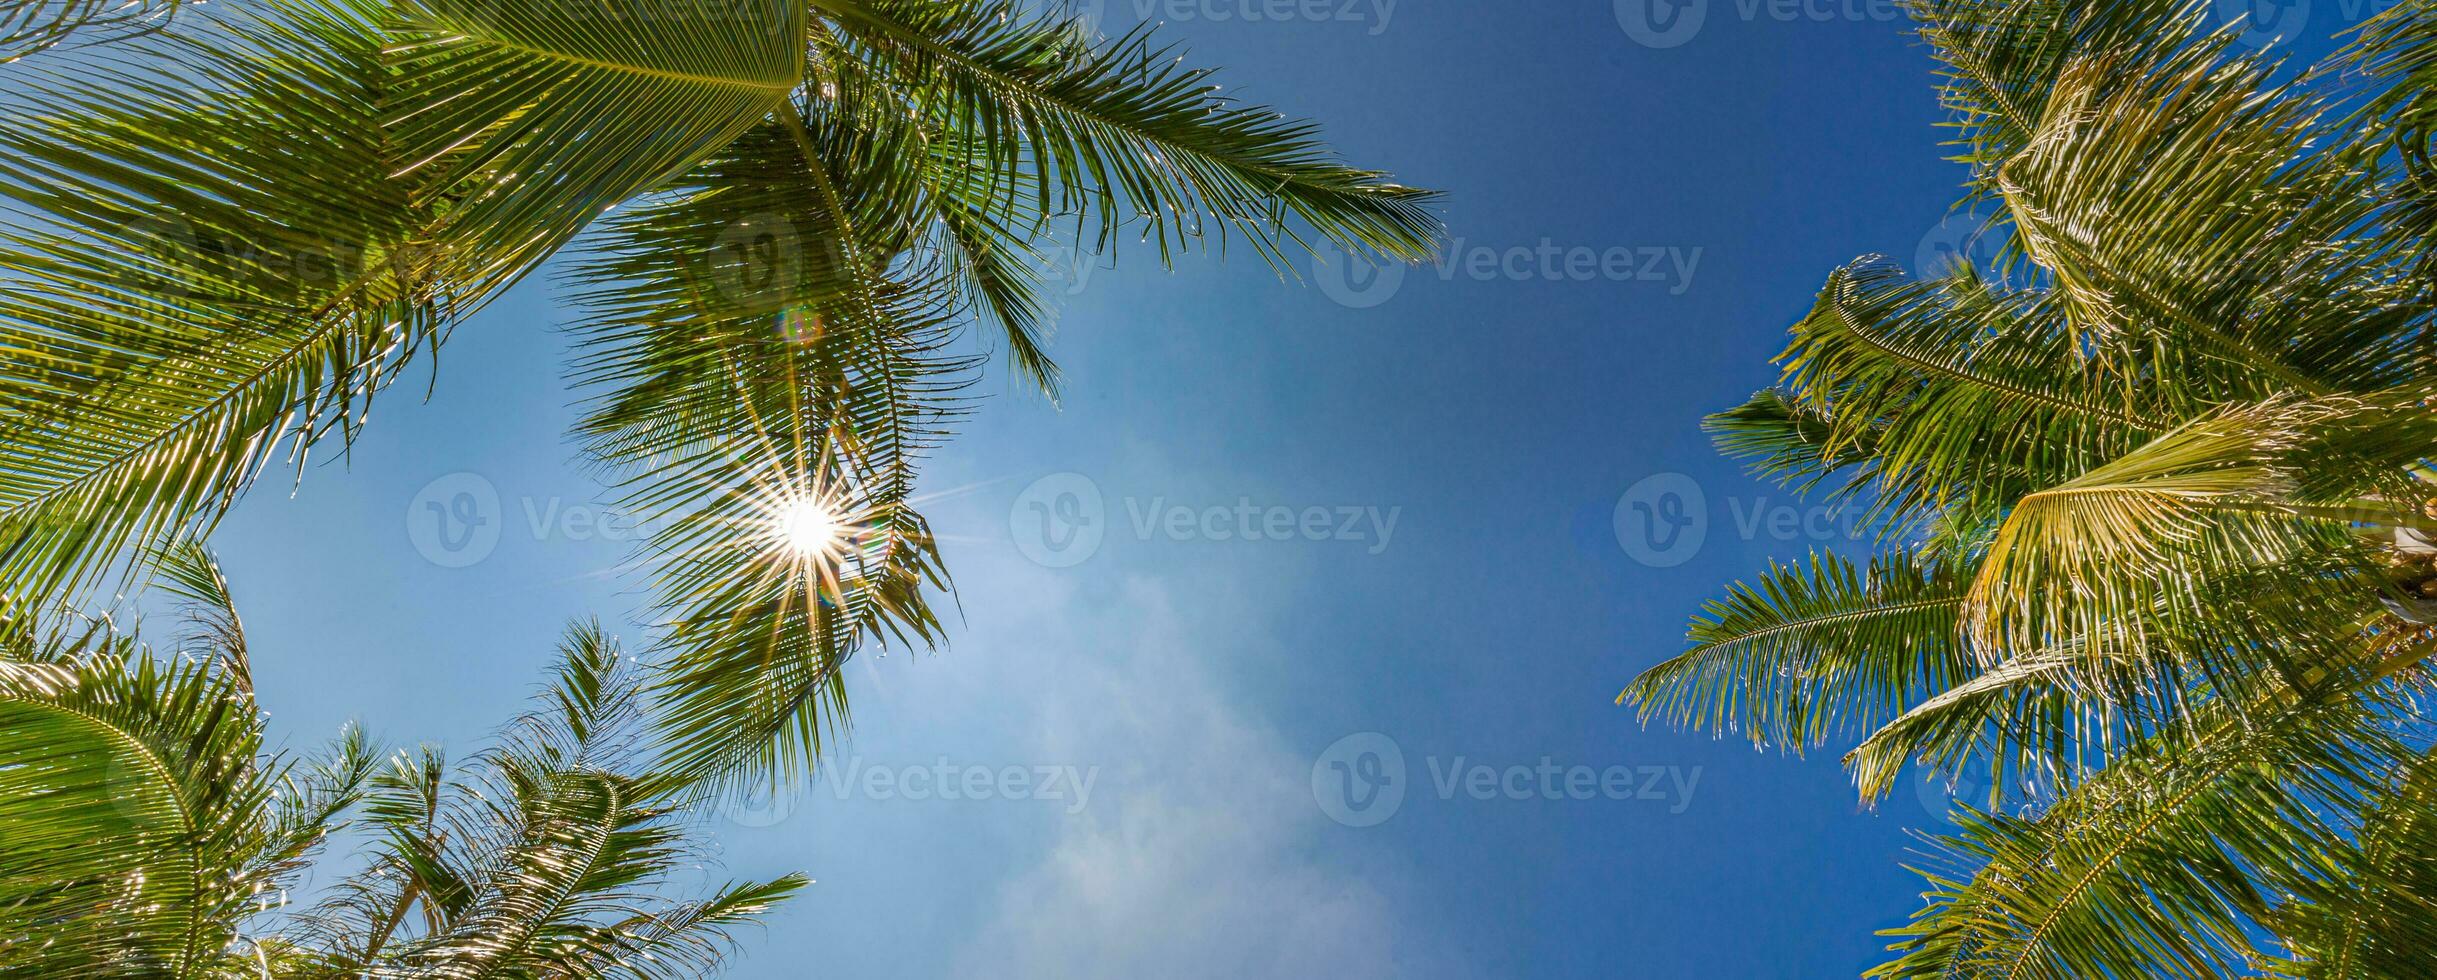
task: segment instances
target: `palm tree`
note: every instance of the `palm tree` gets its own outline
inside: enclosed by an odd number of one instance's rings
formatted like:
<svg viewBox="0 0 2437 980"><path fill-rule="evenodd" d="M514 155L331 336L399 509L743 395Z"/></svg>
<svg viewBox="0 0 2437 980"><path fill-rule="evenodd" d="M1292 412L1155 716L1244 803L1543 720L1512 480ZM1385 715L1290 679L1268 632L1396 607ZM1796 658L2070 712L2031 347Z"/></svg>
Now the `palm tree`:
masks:
<svg viewBox="0 0 2437 980"><path fill-rule="evenodd" d="M1800 753L1837 738L1865 801L1885 795L1909 763L1946 778L1987 778L1992 792L1958 806L1952 831L1929 842L1926 905L1894 937L1879 977L2437 976L2437 885L2427 868L2437 820L2437 730L2423 712L2437 623L2437 412L2437 241L2437 5L2415 0L2384 14L2327 63L2295 67L2185 0L1921 0L1913 9L1939 60L1973 207L1989 210L2000 248L1990 264L1909 275L1873 258L1836 271L1791 334L1780 386L1710 420L1724 447L1775 480L1862 509L1887 549L1866 560L1825 552L1733 587L1692 623L1691 649L1646 671L1619 697L1652 718Z"/></svg>
<svg viewBox="0 0 2437 980"><path fill-rule="evenodd" d="M0 597L33 609L141 574L162 543L204 533L267 470L355 436L374 398L474 312L550 259L578 295L576 379L590 395L577 435L621 500L656 530L638 563L653 569L671 709L662 732L683 773L732 780L801 776L844 706L838 666L864 643L932 644L945 571L913 496L918 458L942 439L981 357L957 339L975 325L998 337L1015 372L1054 395L1039 247L1053 236L1102 247L1131 234L1162 258L1237 241L1273 263L1323 239L1352 252L1414 260L1434 247L1431 195L1335 162L1309 125L1234 99L1145 31L1104 39L1013 0L543 0L286 0L145 8L19 0L0 20L21 50L81 40L15 64L0 189L11 223L0 243Z"/></svg>
<svg viewBox="0 0 2437 980"><path fill-rule="evenodd" d="M243 633L217 566L200 546L181 542L160 561L167 591L185 600L192 629L166 654L96 619L65 627L12 620L0 650L0 976L189 978L544 977L656 980L713 975L734 945L731 933L806 884L799 876L718 886L696 900L664 897L703 857L680 802L688 787L641 752L650 705L633 664L597 626L571 628L553 684L487 749L455 767L431 745L386 757L355 729L309 760L265 752ZM328 866L347 873L308 905L289 898L333 838L361 842L364 855Z"/></svg>

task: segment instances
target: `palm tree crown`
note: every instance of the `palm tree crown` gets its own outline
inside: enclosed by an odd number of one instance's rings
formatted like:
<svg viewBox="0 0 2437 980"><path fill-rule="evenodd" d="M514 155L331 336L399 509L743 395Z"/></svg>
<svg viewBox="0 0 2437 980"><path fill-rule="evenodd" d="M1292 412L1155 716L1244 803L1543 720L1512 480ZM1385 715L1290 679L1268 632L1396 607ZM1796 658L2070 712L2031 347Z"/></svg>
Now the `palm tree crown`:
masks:
<svg viewBox="0 0 2437 980"><path fill-rule="evenodd" d="M2425 869L2436 734L2420 711L2437 645L2437 470L2437 361L2432 361L2437 6L2407 2L2377 19L2333 60L2299 70L2186 0L1921 0L1913 9L1946 74L1942 91L1970 177L1965 205L1990 211L1999 254L1990 266L1904 272L1873 258L1833 272L1780 358L1782 384L1711 420L1723 446L1777 480L1863 508L1890 548L1865 561L1826 552L1735 586L1693 623L1690 651L1647 670L1622 694L1648 719L1729 732L1795 752L1855 737L1845 760L1866 800L1885 795L1908 765L1989 780L1989 796L1965 802L1922 868L1931 890L1873 977L2437 976L2437 906Z"/></svg>
<svg viewBox="0 0 2437 980"><path fill-rule="evenodd" d="M625 505L644 516L673 707L663 737L687 774L736 780L800 776L843 708L838 665L863 643L933 643L940 627L928 603L948 580L913 494L918 460L943 437L978 358L954 339L976 323L999 338L1016 372L1054 393L1039 243L1056 234L1099 247L1130 233L1163 257L1235 240L1273 261L1318 240L1402 260L1426 255L1437 233L1427 194L1333 161L1310 125L1234 99L1145 31L1103 39L1011 0L831 0L709 3L684 0L264 0L237 8L187 6L173 22L73 3L15 4L1 24L18 50L42 49L81 29L101 46L70 45L15 64L0 199L11 220L0 240L0 345L0 597L30 610L143 570L151 550L207 529L258 477L364 425L371 400L484 304L573 244L559 270L579 296L575 378L589 397L576 435Z"/></svg>
<svg viewBox="0 0 2437 980"><path fill-rule="evenodd" d="M636 667L597 626L571 628L552 685L484 751L455 765L432 745L386 755L354 729L308 760L265 751L242 629L217 566L199 546L183 542L158 558L168 591L185 599L191 628L175 653L160 652L98 620L71 627L11 620L0 665L0 976L306 979L536 977L656 980L713 976L733 946L733 932L807 884L800 876L713 886L698 900L665 898L704 858L685 805L690 784L643 753L651 705ZM333 839L358 841L366 852L309 902L290 898Z"/></svg>

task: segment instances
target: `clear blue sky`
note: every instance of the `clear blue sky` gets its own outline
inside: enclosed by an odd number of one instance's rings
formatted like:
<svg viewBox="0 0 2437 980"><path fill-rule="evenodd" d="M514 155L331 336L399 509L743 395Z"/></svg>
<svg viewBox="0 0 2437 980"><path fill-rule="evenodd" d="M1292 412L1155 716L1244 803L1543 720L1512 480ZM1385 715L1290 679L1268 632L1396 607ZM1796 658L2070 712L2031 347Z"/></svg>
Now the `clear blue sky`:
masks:
<svg viewBox="0 0 2437 980"><path fill-rule="evenodd" d="M1715 0L1684 43L1662 49L1636 42L1609 4L1197 0L1148 8L1200 61L1225 67L1233 93L1318 119L1350 158L1444 190L1457 265L1412 270L1375 306L1283 281L1249 252L1190 258L1173 275L1137 255L1079 279L1055 340L1070 396L1061 408L1025 392L997 365L978 388L977 415L929 467L930 510L960 588L951 644L857 663L854 734L828 770L857 782L715 822L727 871L741 877L801 869L820 881L753 942L736 976L1848 976L1877 961L1873 931L1913 910L1918 881L1902 869L1908 830L1933 818L1905 790L1871 812L1855 801L1833 752L1810 760L1755 754L1742 742L1642 728L1610 699L1633 672L1681 648L1682 625L1700 601L1774 557L1794 557L1831 534L1717 456L1697 427L1774 377L1767 361L1827 273L1868 251L1911 262L1945 217L1963 174L1942 160L1931 61L1901 23L1814 0L1827 21ZM564 527L532 529L602 499L565 440L573 396L562 381L567 311L546 281L530 283L456 331L427 404L419 383L386 394L351 459L312 468L294 495L275 484L254 492L217 537L255 638L258 683L278 736L302 747L356 718L390 741L436 740L464 752L520 707L567 619L632 624L644 581L618 568L625 545ZM496 488L500 537L483 561L444 568L419 552L420 487L456 471ZM1620 544L1619 498L1652 474L1683 473L1708 521L1698 549L1677 543L1654 568ZM1350 733L1380 732L1401 752L1403 800L1371 827L1331 818L1332 761L1321 756ZM1091 773L1088 796L911 800L861 773L930 769L1001 795L1004 766ZM1506 797L1505 767L1634 772L1626 798ZM1101 499L1095 551L1043 551L1036 501L1063 521L1077 474ZM1143 0L1103 0L1112 28L1141 16ZM1477 800L1459 777L1485 764L1501 783ZM1246 20L1251 10L1325 11L1323 20ZM1272 538L1268 507L1292 508L1294 528ZM1235 509L1248 500L1260 540L1242 540ZM1300 520L1312 507L1330 509L1319 541ZM1366 515L1339 541L1339 508Z"/></svg>

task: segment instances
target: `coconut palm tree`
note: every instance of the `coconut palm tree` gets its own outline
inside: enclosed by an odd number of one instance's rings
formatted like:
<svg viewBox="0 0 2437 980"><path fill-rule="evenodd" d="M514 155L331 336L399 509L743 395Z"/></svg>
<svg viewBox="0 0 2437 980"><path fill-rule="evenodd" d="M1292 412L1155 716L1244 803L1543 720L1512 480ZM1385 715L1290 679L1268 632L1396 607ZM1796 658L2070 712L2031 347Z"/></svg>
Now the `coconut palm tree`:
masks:
<svg viewBox="0 0 2437 980"><path fill-rule="evenodd" d="M21 50L74 40L12 65L0 173L0 276L0 596L32 609L140 575L162 543L203 533L266 471L354 437L376 396L487 302L549 261L577 296L575 377L589 398L576 436L652 536L637 564L651 570L673 705L663 733L685 773L739 779L802 775L844 704L838 665L860 645L933 643L945 570L913 498L918 458L942 439L984 354L960 337L980 327L1028 382L1054 393L1041 248L1057 238L1102 247L1129 235L1162 259L1235 241L1274 263L1315 242L1406 260L1434 247L1428 194L1334 161L1310 125L1237 100L1145 31L1106 39L1016 0L256 0L242 4L118 6L18 0L0 20Z"/></svg>
<svg viewBox="0 0 2437 980"><path fill-rule="evenodd" d="M1822 553L1734 586L1692 623L1689 651L1646 670L1623 694L1643 716L1799 753L1838 740L1865 801L1882 797L1909 766L1993 787L1962 802L1921 866L1930 890L1872 977L2437 976L2437 894L2428 871L2437 731L2422 709L2437 648L2436 363L2432 229L2437 227L2437 5L2408 1L2376 20L2337 58L2300 67L2185 0L1923 1L1913 7L1943 72L1971 207L1990 213L1995 259L1912 275L1872 258L1836 271L1792 331L1779 386L1710 421L1723 447L1771 478L1860 509L1886 545L1874 558Z"/></svg>
<svg viewBox="0 0 2437 980"><path fill-rule="evenodd" d="M695 900L667 898L703 857L681 802L687 786L642 752L650 707L633 664L597 626L570 629L556 674L530 713L507 726L491 747L455 766L431 745L386 756L354 729L308 760L266 751L242 629L217 566L199 546L181 542L160 563L167 592L184 600L192 628L166 653L99 620L10 621L0 652L0 975L36 977L303 978L674 978L712 975L734 946L732 932L806 884L797 876L716 886ZM343 861L322 856L333 838L359 843L365 853ZM318 901L293 901L291 889L309 886ZM337 879L307 880L317 866Z"/></svg>

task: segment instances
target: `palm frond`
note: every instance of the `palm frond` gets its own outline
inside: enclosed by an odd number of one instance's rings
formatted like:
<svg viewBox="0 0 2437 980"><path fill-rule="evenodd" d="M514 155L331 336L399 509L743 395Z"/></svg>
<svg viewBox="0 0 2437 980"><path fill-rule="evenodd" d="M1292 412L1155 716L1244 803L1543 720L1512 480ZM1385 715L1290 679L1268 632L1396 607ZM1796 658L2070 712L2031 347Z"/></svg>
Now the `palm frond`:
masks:
<svg viewBox="0 0 2437 980"><path fill-rule="evenodd" d="M1645 723L1655 716L1674 726L1741 732L1754 743L1800 752L1851 726L1868 729L1971 675L1957 623L1969 570L1896 552L1873 560L1866 569L1833 553L1814 553L1807 565L1773 566L1753 585L1737 583L1724 598L1709 603L1690 631L1693 649L1643 672L1617 700L1635 702Z"/></svg>
<svg viewBox="0 0 2437 980"><path fill-rule="evenodd" d="M152 29L174 16L182 5L182 0L8 0L0 5L0 64L61 44L81 32L90 40L105 39L126 31Z"/></svg>
<svg viewBox="0 0 2437 980"><path fill-rule="evenodd" d="M1790 346L1779 356L1787 400L1809 421L1812 460L1793 472L1814 483L1830 473L1844 473L1840 494L1866 493L1892 533L1937 513L2000 501L2081 472L2171 427L2187 403L2171 386L2132 383L2157 377L2130 351L2094 358L2074 343L2052 301L1981 281L1966 270L1939 280L1914 281L1881 262L1864 259L1832 275L1811 313L1794 326Z"/></svg>
<svg viewBox="0 0 2437 980"><path fill-rule="evenodd" d="M49 663L0 663L0 937L0 972L53 976L178 976L208 973L227 956L243 921L279 897L273 890L285 870L279 855L292 841L267 835L275 777L259 763L259 718L233 679L201 663L159 659L115 634L72 658Z"/></svg>
<svg viewBox="0 0 2437 980"><path fill-rule="evenodd" d="M13 449L0 463L0 593L34 606L67 593L120 561L201 531L269 466L328 432L352 433L370 397L443 332L439 259L404 248L429 218L392 179L376 106L384 83L376 9L353 1L322 4L277 3L112 49L146 61L110 78L41 63L27 74L31 105L0 136L13 165L0 179L0 206L13 220L0 242L0 340L15 352L0 369L0 434Z"/></svg>
<svg viewBox="0 0 2437 980"><path fill-rule="evenodd" d="M2342 815L2355 809L2400 748L2354 698L2295 700L2257 725L2232 720L2156 738L2124 756L2036 816L1972 812L1959 819L1958 832L1935 842L1927 906L1909 925L1888 931L1900 957L1866 974L1875 977L1981 976L2023 978L2110 976L2214 977L2243 971L2254 931L2264 927L2283 888L2335 874L2327 856L2346 831Z"/></svg>
<svg viewBox="0 0 2437 980"><path fill-rule="evenodd" d="M1093 44L1080 44L1065 20L1009 0L943 4L906 0L821 0L813 5L834 25L838 38L876 73L901 79L936 126L977 144L976 152L992 163L972 201L1008 200L1002 218L1033 213L1094 213L1102 243L1132 223L1167 256L1206 234L1240 234L1263 256L1282 263L1286 244L1306 245L1294 222L1345 248L1416 261L1432 253L1439 227L1427 209L1433 194L1391 183L1384 174L1345 166L1329 158L1312 125L1224 97L1209 71L1184 67L1174 48L1154 42L1147 29Z"/></svg>
<svg viewBox="0 0 2437 980"><path fill-rule="evenodd" d="M824 730L838 723L837 668L860 643L929 643L938 628L922 592L945 584L927 526L912 506L915 466L949 416L968 361L944 352L960 311L956 286L907 250L918 237L898 203L911 192L894 157L901 144L849 115L808 109L808 116L753 132L668 193L611 219L592 258L576 271L588 313L579 381L602 391L579 431L654 533L645 559L657 573L671 650L669 733L674 766L697 777L769 777L810 767ZM833 539L807 551L789 542L788 523L799 518L827 522Z"/></svg>
<svg viewBox="0 0 2437 980"><path fill-rule="evenodd" d="M397 146L396 176L415 175L427 200L452 202L444 247L483 257L486 271L528 269L607 208L662 183L781 109L804 80L807 11L801 3L697 3L657 0L521 4L466 0L395 0L386 53L395 81L385 92L383 127Z"/></svg>

